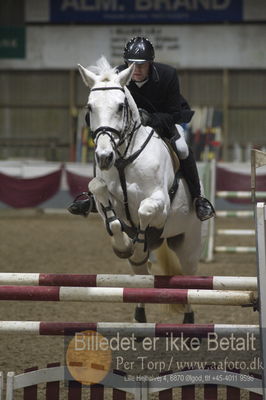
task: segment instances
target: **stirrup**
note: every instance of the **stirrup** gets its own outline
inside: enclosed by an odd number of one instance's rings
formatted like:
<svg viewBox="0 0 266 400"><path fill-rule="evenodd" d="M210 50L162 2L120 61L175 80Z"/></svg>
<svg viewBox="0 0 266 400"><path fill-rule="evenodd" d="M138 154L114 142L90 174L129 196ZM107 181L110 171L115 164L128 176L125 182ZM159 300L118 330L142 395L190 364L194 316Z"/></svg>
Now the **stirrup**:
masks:
<svg viewBox="0 0 266 400"><path fill-rule="evenodd" d="M196 213L198 218L202 221L204 221L211 218L215 216L215 212L214 208L209 200L201 196L198 196L194 201Z"/></svg>
<svg viewBox="0 0 266 400"><path fill-rule="evenodd" d="M97 208L96 207L94 198L92 194L87 192L83 192L77 196L68 208L69 212L75 215L81 215L85 217L87 217L88 216L90 212L97 212ZM87 197L85 198L81 199L83 198L81 197Z"/></svg>

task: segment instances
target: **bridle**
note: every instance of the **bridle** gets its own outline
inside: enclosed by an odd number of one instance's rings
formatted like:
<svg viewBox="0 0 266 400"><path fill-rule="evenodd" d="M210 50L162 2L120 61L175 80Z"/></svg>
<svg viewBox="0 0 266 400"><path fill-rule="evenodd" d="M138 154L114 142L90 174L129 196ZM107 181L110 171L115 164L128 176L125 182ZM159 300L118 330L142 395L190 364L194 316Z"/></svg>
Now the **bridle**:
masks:
<svg viewBox="0 0 266 400"><path fill-rule="evenodd" d="M91 135L94 141L99 133L102 134L107 134L107 132L110 132L115 133L120 139L120 131L114 128L106 126L99 126L95 131L91 131ZM116 90L121 90L124 94L124 89L120 87L104 87L100 88L93 88L92 87L91 92L95 91ZM111 136L110 134L109 136Z"/></svg>
<svg viewBox="0 0 266 400"><path fill-rule="evenodd" d="M107 135L111 142L114 151L118 154L119 158L124 157L128 150L131 141L134 134L139 128L141 124L137 125L137 122L135 122L131 131L129 131L130 127L131 116L131 112L126 95L125 97L123 110L124 109L124 113L123 120L125 121L125 125L122 131L120 131L112 127L108 126L102 126L98 127L95 131L91 131L91 135L97 147L98 138L102 135ZM116 90L121 90L125 95L125 91L122 87L116 86L112 87L108 87L92 88L91 91ZM125 141L127 137L129 137L129 141L127 145L126 149L123 156L120 151L119 148ZM117 144L112 135L115 134L119 140ZM128 132L128 136L127 134L122 135L123 132L126 133Z"/></svg>

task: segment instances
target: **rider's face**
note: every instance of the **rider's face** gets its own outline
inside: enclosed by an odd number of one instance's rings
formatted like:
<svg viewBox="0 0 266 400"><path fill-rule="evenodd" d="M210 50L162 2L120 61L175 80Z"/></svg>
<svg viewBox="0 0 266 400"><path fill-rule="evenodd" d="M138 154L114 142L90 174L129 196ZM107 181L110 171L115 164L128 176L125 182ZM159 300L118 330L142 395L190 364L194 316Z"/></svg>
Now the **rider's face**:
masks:
<svg viewBox="0 0 266 400"><path fill-rule="evenodd" d="M134 73L133 71L132 80L138 82L139 82L143 81L148 78L150 63L149 61L139 64L135 64Z"/></svg>

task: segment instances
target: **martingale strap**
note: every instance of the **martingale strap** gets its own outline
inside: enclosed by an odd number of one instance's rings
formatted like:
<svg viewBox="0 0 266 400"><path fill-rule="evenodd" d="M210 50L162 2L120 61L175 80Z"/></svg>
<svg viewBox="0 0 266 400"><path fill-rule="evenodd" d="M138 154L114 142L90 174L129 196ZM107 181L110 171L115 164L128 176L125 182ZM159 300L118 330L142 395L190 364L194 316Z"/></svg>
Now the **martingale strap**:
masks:
<svg viewBox="0 0 266 400"><path fill-rule="evenodd" d="M132 154L127 158L120 158L115 161L115 165L118 171L124 199L124 204L126 215L126 216L132 227L134 227L135 226L132 220L131 215L129 210L128 201L127 187L125 175L125 168L136 159L139 155L144 149L150 140L153 135L154 131L153 128L150 133L142 145L136 152Z"/></svg>

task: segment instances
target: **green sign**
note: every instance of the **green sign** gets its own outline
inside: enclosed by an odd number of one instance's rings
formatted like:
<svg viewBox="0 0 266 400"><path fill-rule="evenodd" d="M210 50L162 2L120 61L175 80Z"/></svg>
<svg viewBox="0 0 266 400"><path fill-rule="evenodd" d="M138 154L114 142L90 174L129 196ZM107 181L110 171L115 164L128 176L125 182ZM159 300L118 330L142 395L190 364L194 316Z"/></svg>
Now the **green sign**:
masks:
<svg viewBox="0 0 266 400"><path fill-rule="evenodd" d="M0 58L25 58L25 27L5 27L1 26L0 29Z"/></svg>

